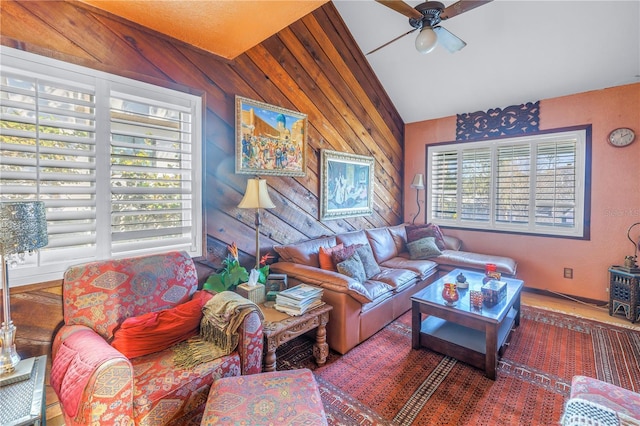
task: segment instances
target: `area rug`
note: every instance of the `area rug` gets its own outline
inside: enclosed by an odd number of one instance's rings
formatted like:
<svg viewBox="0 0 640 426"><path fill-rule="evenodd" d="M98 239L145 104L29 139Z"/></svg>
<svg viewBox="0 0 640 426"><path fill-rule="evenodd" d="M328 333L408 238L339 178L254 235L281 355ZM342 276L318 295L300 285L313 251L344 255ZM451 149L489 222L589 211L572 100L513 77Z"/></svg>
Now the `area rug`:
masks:
<svg viewBox="0 0 640 426"><path fill-rule="evenodd" d="M410 312L406 314L343 356L332 351L325 366L317 367L312 356L312 340L304 335L284 345L277 352L278 369L309 368L314 370L330 425L549 425L558 424L573 376L578 374L597 378L634 391L640 391L640 331L597 322L543 309L523 306L520 325L499 363L496 381L490 380L478 369L426 349L411 350Z"/></svg>

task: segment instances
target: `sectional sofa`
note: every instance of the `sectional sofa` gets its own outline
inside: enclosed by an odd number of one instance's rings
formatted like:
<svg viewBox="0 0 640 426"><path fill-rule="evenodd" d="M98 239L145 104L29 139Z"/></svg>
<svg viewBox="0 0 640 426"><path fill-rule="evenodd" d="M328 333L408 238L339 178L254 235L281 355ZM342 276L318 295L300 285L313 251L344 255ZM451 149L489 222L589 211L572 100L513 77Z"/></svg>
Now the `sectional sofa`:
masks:
<svg viewBox="0 0 640 426"><path fill-rule="evenodd" d="M321 237L290 244L273 246L279 257L277 262L271 265L271 272L288 275L289 287L301 282L324 288L323 300L333 306L327 328L327 342L332 349L343 354L371 336L405 312L411 307L411 296L437 279L441 272L461 268L484 271L487 262L497 265L497 271L507 276L516 276L517 262L512 258L462 251L462 241L454 237L442 235L437 227L434 240L439 246L435 252L425 256L416 256L413 249L417 242L407 237L407 229L413 234L417 227L407 224L400 225L368 229ZM364 277L351 274L342 261L333 268L320 263L328 253L339 247L338 253L351 246L358 247L358 257L366 268ZM432 225L420 225L426 228Z"/></svg>

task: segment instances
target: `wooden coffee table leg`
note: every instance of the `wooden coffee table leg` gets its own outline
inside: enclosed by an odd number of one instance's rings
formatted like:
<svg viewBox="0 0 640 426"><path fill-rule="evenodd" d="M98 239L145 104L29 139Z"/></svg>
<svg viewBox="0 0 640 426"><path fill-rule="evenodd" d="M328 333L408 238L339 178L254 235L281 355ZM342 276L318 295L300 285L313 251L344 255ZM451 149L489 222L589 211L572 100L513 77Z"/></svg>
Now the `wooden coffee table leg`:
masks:
<svg viewBox="0 0 640 426"><path fill-rule="evenodd" d="M276 371L276 352L277 346L276 339L265 339L266 343L265 348L266 352L264 360L264 365L263 372L269 372Z"/></svg>
<svg viewBox="0 0 640 426"><path fill-rule="evenodd" d="M318 366L321 366L325 364L329 353L329 347L326 341L326 326L328 319L328 314L321 316L317 329L316 334L316 342L313 347L313 354L315 359Z"/></svg>
<svg viewBox="0 0 640 426"><path fill-rule="evenodd" d="M497 379L496 378L497 362L497 340L498 326L494 324L492 325L487 325L486 330L486 338L485 361L485 370L487 377L493 380Z"/></svg>

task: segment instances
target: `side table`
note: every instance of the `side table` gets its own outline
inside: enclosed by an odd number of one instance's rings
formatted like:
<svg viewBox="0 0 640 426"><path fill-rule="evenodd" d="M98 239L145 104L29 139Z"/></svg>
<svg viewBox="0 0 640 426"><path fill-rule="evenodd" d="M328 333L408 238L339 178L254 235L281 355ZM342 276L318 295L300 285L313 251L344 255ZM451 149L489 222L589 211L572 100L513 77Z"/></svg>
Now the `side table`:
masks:
<svg viewBox="0 0 640 426"><path fill-rule="evenodd" d="M46 418L45 413L46 406L45 401L44 380L47 355L43 355L35 358L34 364L30 378L0 387L0 424L4 426L41 425L46 424Z"/></svg>
<svg viewBox="0 0 640 426"><path fill-rule="evenodd" d="M609 297L610 295L609 306L609 315L611 316L617 313L621 310L629 320L633 323L639 320L640 308L640 291L639 287L640 283L640 273L628 272L612 266L609 270L610 276Z"/></svg>
<svg viewBox="0 0 640 426"><path fill-rule="evenodd" d="M263 329L265 345L264 372L276 371L276 349L281 345L304 333L316 329L316 341L313 347L314 358L319 366L323 365L326 361L329 352L329 348L326 342L326 325L329 319L329 313L332 309L332 306L325 304L298 316L290 316L275 309L260 305L265 318Z"/></svg>

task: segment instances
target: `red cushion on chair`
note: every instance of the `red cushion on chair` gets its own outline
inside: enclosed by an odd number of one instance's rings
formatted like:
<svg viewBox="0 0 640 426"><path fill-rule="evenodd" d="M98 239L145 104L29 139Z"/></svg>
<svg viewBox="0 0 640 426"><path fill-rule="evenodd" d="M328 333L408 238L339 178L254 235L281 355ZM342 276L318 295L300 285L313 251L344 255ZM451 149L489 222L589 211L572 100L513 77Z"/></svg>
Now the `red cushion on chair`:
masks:
<svg viewBox="0 0 640 426"><path fill-rule="evenodd" d="M339 250L343 250L343 244L342 243L335 246L328 248L320 246L319 251L319 262L321 269L328 270L336 271L336 266L332 258L332 253Z"/></svg>
<svg viewBox="0 0 640 426"><path fill-rule="evenodd" d="M202 307L213 295L205 291L197 291L191 300L172 308L156 312L152 312L135 317L127 318L114 333L114 339L110 344L128 358L133 358L158 352L197 334L202 316Z"/></svg>

